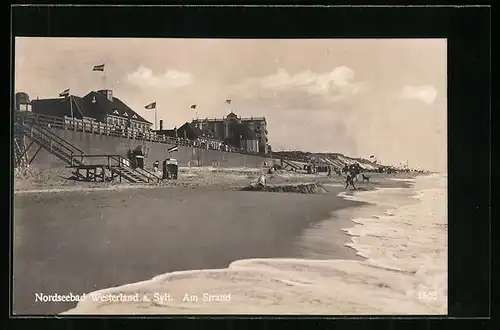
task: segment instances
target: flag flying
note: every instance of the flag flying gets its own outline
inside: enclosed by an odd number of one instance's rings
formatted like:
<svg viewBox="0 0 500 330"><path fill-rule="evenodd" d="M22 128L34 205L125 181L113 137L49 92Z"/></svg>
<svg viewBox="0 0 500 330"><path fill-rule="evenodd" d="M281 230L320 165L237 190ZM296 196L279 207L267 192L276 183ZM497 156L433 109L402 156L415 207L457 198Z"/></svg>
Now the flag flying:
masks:
<svg viewBox="0 0 500 330"><path fill-rule="evenodd" d="M97 65L93 67L93 71L104 71L104 69L105 65L103 64L99 65Z"/></svg>
<svg viewBox="0 0 500 330"><path fill-rule="evenodd" d="M231 100L229 99L225 101L227 104L231 104Z"/></svg>
<svg viewBox="0 0 500 330"><path fill-rule="evenodd" d="M195 104L193 104L193 106L192 104L190 108L192 109L196 109L197 105Z"/></svg>
<svg viewBox="0 0 500 330"><path fill-rule="evenodd" d="M145 106L145 109L155 109L156 107L156 102L153 102Z"/></svg>
<svg viewBox="0 0 500 330"><path fill-rule="evenodd" d="M370 158L374 158L376 156L372 155L371 154Z"/></svg>
<svg viewBox="0 0 500 330"><path fill-rule="evenodd" d="M167 152L172 153L170 152L178 151L178 146L174 146L174 147L169 148L168 147Z"/></svg>
<svg viewBox="0 0 500 330"><path fill-rule="evenodd" d="M61 97L65 97L69 96L70 89L67 89L63 91L58 95Z"/></svg>

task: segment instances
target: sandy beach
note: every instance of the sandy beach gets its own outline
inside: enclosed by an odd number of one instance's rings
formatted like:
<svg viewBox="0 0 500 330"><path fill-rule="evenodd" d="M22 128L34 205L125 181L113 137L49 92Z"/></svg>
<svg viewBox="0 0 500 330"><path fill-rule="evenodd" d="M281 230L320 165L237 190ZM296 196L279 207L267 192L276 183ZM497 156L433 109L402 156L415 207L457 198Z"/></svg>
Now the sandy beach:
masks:
<svg viewBox="0 0 500 330"><path fill-rule="evenodd" d="M100 187L107 190L97 190L90 185L55 179L47 185L51 191L41 190L43 185L32 178L16 181L14 203L14 294L13 312L17 315L56 314L74 307L76 303L58 302L35 302L35 293L81 294L148 279L163 273L184 270L223 268L236 260L254 258L300 258L307 254L302 245L297 244L306 229L331 216L332 211L363 205L361 202L344 200L337 195L342 191L341 178L328 178L323 174L313 175L282 173L269 176L269 183L322 182L329 191L321 194L251 192L237 191L260 173L259 169L228 170L212 169L183 169L179 180L158 185L133 187L128 185ZM340 229L349 226L347 219L339 219L332 227L338 234L333 236L334 242L326 253L329 259L359 259L354 250L344 245L349 239ZM374 176L372 183L360 183L361 191L378 187L403 187L408 184L403 181L396 181ZM52 173L52 179L61 177Z"/></svg>

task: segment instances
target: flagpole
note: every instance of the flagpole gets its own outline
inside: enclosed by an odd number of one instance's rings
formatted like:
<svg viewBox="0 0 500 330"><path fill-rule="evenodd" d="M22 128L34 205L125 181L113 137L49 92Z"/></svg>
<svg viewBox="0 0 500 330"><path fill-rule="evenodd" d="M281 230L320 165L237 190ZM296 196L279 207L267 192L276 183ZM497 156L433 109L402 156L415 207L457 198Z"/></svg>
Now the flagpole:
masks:
<svg viewBox="0 0 500 330"><path fill-rule="evenodd" d="M72 98L71 94L69 94L69 98L70 106L71 117L74 118L74 116L72 104Z"/></svg>
<svg viewBox="0 0 500 330"><path fill-rule="evenodd" d="M104 67L103 70L103 89L106 90L106 71Z"/></svg>
<svg viewBox="0 0 500 330"><path fill-rule="evenodd" d="M155 130L159 129L157 127L157 112L156 103L155 105L154 112L155 120L154 118L155 122Z"/></svg>

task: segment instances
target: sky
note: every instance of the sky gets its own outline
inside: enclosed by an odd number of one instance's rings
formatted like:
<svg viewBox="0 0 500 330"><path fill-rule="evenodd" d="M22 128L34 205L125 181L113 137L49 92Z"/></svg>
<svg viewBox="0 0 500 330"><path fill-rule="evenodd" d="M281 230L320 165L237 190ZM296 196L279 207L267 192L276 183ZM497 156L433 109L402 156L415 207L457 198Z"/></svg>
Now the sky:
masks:
<svg viewBox="0 0 500 330"><path fill-rule="evenodd" d="M178 127L196 117L222 118L232 111L244 117L265 116L268 124L269 142L274 150L298 150L314 152L338 152L354 157L369 157L373 155L383 164L399 164L406 161L410 167L447 172L447 39L170 39L38 38L15 38L15 92L27 92L31 99L56 97L62 91L70 87L72 95L83 96L92 90L113 89L113 94L149 121L154 122L154 111L145 110L144 105L157 101L157 118L164 120L164 128ZM105 64L105 73L92 71L93 65ZM190 108L192 104L197 104L196 111ZM226 103L227 98L232 100L230 105Z"/></svg>

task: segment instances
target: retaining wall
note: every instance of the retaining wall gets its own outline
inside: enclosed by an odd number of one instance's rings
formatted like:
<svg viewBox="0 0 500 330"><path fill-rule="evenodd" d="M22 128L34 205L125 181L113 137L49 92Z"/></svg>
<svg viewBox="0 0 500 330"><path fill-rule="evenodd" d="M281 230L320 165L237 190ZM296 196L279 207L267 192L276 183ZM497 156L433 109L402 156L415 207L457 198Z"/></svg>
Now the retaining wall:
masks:
<svg viewBox="0 0 500 330"><path fill-rule="evenodd" d="M157 160L161 163L164 159L170 157L166 149L175 145L121 137L66 130L52 127L51 131L75 146L81 149L86 154L116 154L126 157L129 150L142 146L145 153L147 153L146 163L146 167L152 167L152 163ZM262 166L265 161L268 165L274 162L272 159L253 155L249 155L197 148L183 146L179 146L179 150L171 154L171 157L177 159L180 166L207 166L230 167L257 167ZM65 163L42 148L31 165L38 168L45 168L65 166ZM28 153L28 157L32 156L38 147L35 143L30 149ZM29 137L26 142L29 143Z"/></svg>

